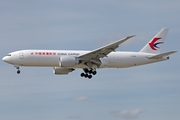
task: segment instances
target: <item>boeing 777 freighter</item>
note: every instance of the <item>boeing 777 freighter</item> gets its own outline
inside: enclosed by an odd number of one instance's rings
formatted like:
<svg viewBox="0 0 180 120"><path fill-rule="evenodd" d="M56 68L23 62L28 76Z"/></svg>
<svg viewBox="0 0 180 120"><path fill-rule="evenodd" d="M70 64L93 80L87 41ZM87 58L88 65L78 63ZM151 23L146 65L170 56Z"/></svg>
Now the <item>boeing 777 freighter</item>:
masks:
<svg viewBox="0 0 180 120"><path fill-rule="evenodd" d="M174 53L177 51L172 51L164 53L160 53L160 50L163 44L168 31L168 29L164 28L161 31L151 39L150 42L145 45L139 52L125 52L115 51L115 49L119 47L119 45L135 36L128 36L122 39L115 42L94 50L93 51L63 50L23 50L12 52L5 56L2 60L10 64L14 65L17 69L17 72L19 75L20 71L20 66L38 66L53 67L53 70L54 74L60 74L58 75L67 74L73 71L77 68L82 68L84 72L80 73L81 77L83 77L91 79L92 75L96 75L97 71L95 71L99 68L122 68L133 67L162 61L167 60L169 59L169 55Z"/></svg>

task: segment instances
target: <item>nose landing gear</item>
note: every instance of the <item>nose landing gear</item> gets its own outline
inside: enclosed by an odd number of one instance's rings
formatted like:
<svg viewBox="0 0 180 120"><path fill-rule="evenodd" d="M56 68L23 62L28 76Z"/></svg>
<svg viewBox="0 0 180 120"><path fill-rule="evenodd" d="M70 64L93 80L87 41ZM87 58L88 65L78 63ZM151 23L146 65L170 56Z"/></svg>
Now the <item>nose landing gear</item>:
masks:
<svg viewBox="0 0 180 120"><path fill-rule="evenodd" d="M18 66L13 66L16 67L17 71L17 74L20 74L20 67Z"/></svg>
<svg viewBox="0 0 180 120"><path fill-rule="evenodd" d="M17 74L20 74L20 70L17 70Z"/></svg>

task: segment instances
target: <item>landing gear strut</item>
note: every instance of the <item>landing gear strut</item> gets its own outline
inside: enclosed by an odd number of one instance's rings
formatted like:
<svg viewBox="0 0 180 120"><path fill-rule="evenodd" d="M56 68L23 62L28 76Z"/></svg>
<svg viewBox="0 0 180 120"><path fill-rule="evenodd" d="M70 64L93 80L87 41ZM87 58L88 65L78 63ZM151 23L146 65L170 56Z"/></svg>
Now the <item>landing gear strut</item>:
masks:
<svg viewBox="0 0 180 120"><path fill-rule="evenodd" d="M83 77L91 79L92 77L92 75L96 75L98 73L94 70L90 69L91 70L86 69L82 69L84 70L84 73L81 73L81 77Z"/></svg>

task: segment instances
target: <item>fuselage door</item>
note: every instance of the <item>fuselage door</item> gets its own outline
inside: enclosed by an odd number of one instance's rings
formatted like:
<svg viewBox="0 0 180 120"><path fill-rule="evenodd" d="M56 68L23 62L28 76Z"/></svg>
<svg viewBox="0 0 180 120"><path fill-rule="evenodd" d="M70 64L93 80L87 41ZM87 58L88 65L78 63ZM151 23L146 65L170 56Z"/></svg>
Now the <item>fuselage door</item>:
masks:
<svg viewBox="0 0 180 120"><path fill-rule="evenodd" d="M23 52L20 52L19 54L19 58L22 59L24 58L24 56Z"/></svg>

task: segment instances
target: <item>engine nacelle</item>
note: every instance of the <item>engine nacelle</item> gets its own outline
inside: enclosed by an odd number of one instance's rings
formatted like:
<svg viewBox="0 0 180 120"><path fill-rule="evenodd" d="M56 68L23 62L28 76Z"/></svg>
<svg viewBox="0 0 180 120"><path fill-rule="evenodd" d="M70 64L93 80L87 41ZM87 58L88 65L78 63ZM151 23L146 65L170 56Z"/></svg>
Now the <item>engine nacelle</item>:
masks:
<svg viewBox="0 0 180 120"><path fill-rule="evenodd" d="M57 67L52 68L54 69L53 72L55 74L60 74L58 75L67 74L70 72L74 71L74 69L73 68L69 68Z"/></svg>
<svg viewBox="0 0 180 120"><path fill-rule="evenodd" d="M76 57L70 56L62 56L61 58L60 56L59 66L64 67L73 67L78 64L78 61Z"/></svg>

